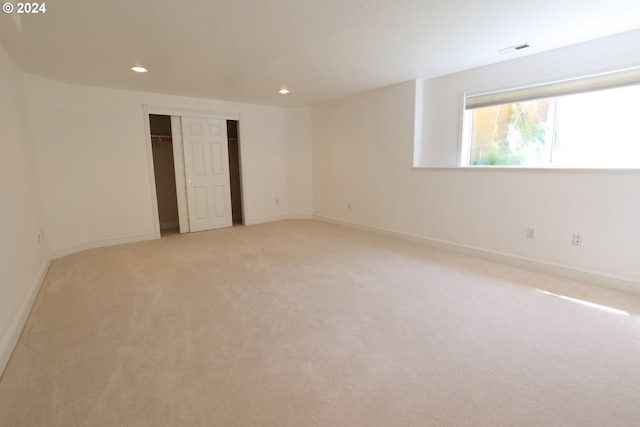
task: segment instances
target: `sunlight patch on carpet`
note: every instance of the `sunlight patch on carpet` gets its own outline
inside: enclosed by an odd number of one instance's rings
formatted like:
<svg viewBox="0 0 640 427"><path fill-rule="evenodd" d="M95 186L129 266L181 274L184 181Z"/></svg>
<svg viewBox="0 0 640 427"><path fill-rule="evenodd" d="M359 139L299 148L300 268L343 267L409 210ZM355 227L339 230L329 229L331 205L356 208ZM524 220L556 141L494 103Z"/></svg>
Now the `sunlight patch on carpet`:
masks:
<svg viewBox="0 0 640 427"><path fill-rule="evenodd" d="M570 297L563 295L556 294L543 290L537 289L537 291L542 293L548 295L554 296L559 298L577 303L585 306L602 310L610 313L627 316L631 315L628 312L614 308L598 304L583 300Z"/></svg>

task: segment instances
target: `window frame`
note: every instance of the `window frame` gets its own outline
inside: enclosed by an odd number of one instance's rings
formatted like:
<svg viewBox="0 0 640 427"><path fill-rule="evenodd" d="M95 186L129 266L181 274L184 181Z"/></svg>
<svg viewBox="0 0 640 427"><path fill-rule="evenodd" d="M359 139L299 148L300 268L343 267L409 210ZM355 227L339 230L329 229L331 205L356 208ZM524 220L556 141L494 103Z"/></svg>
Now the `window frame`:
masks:
<svg viewBox="0 0 640 427"><path fill-rule="evenodd" d="M640 166L636 167L586 166L555 165L549 162L537 165L476 165L470 164L472 143L471 139L473 111L477 108L541 99L550 98L622 87L640 85L640 66L621 69L583 76L519 86L496 90L472 93L463 92L460 96L460 141L458 155L458 167L469 168L479 168L540 169L595 170L639 170Z"/></svg>

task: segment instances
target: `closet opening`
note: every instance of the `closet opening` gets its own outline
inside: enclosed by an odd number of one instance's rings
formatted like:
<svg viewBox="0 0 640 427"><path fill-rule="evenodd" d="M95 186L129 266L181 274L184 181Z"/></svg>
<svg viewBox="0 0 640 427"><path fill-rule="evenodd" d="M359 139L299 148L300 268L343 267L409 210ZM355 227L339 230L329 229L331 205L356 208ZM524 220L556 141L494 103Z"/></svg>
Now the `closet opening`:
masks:
<svg viewBox="0 0 640 427"><path fill-rule="evenodd" d="M161 237L172 234L198 231L240 225L244 223L242 192L241 152L238 120L212 119L183 116L174 116L158 114L149 114L150 138L160 231ZM197 181L203 177L214 180L215 188L210 191L202 182ZM213 166L217 161L219 165L228 163L228 171L226 166L217 168ZM228 173L228 182L224 183L226 179L219 180ZM223 149L214 149L222 144ZM223 174L215 172L224 170ZM202 147L207 147L204 152Z"/></svg>
<svg viewBox="0 0 640 427"><path fill-rule="evenodd" d="M228 141L229 163L230 184L231 190L232 213L233 225L239 225L243 224L241 182L240 157L238 124L238 120L227 120L227 135Z"/></svg>
<svg viewBox="0 0 640 427"><path fill-rule="evenodd" d="M149 117L154 170L158 209L161 236L179 233L179 220L173 148L171 121L171 117L166 115L160 115L150 114Z"/></svg>

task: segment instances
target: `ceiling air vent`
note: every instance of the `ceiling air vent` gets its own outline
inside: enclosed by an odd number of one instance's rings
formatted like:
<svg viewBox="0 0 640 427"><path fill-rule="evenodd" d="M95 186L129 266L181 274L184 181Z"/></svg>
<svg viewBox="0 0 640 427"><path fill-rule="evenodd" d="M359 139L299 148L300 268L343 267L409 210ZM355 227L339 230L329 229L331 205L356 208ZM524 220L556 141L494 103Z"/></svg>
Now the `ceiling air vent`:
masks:
<svg viewBox="0 0 640 427"><path fill-rule="evenodd" d="M501 49L497 51L498 53L503 54L514 52L525 49L530 47L530 43L522 43L517 45Z"/></svg>

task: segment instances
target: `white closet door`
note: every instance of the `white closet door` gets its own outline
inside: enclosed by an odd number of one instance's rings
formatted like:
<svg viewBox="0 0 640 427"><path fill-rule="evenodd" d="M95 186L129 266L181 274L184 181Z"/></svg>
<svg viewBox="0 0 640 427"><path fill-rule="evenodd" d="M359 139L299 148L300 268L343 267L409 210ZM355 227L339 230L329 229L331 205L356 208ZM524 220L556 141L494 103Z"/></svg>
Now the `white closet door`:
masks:
<svg viewBox="0 0 640 427"><path fill-rule="evenodd" d="M232 221L231 199L226 121L221 119L211 119L187 117L182 117L182 124L185 171L190 228L192 232L233 226Z"/></svg>

